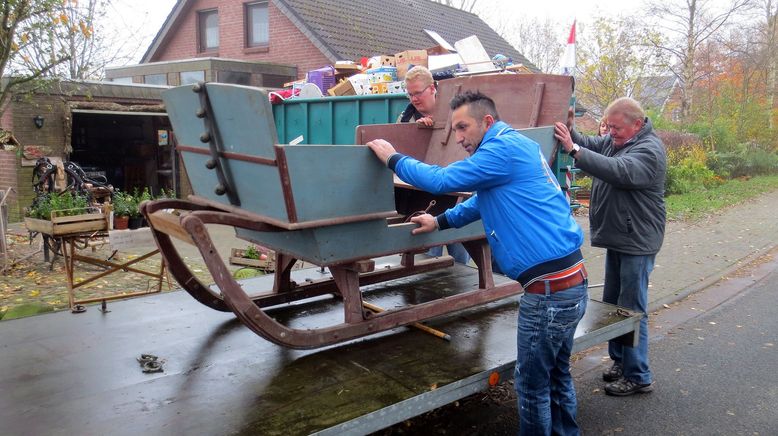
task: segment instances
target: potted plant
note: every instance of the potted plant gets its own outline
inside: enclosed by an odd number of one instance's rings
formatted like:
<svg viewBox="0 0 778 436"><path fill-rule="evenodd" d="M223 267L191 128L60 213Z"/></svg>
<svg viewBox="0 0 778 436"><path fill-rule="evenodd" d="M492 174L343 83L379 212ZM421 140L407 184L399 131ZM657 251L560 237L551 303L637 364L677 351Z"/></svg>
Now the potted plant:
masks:
<svg viewBox="0 0 778 436"><path fill-rule="evenodd" d="M114 228L120 230L127 229L130 213L131 204L128 198L129 194L119 191L114 193L112 205L113 205L114 219Z"/></svg>
<svg viewBox="0 0 778 436"><path fill-rule="evenodd" d="M140 211L140 204L147 200L151 200L152 197L148 187L147 187L140 191L136 188L134 189L132 194L125 194L128 196L129 210L129 229L137 229L144 225L144 218Z"/></svg>

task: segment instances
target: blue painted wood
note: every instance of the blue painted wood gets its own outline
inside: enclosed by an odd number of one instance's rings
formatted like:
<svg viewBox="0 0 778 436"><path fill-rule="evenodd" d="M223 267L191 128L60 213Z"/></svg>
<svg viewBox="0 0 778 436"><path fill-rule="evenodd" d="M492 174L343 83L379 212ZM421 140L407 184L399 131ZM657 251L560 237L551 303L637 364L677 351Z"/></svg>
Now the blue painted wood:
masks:
<svg viewBox="0 0 778 436"><path fill-rule="evenodd" d="M273 233L258 232L241 229L236 231L239 237L318 265L337 264L347 260L362 259L439 245L455 239L478 239L484 236L483 224L479 221L458 229L451 229L418 235L410 234L417 225L410 223L389 226L383 218L368 221L294 231Z"/></svg>
<svg viewBox="0 0 778 436"><path fill-rule="evenodd" d="M224 151L271 159L275 159L274 145L276 138L271 109L266 94L256 88L233 85L210 83L206 85L212 109L210 116L216 120ZM248 210L289 222L277 167L260 165L243 161L232 160L228 163L223 159L223 167L244 207ZM206 131L204 120L195 116L200 104L198 94L192 91L192 86L183 86L164 91L162 95L179 144L208 151L208 144L200 142L200 135ZM215 172L204 167L210 156L188 152L182 152L183 160L195 194L223 204L229 204L227 197L215 195L214 188L219 183Z"/></svg>
<svg viewBox="0 0 778 436"><path fill-rule="evenodd" d="M547 161L550 161L556 141L554 137L554 126L544 126L544 127L520 129L517 129L520 133L539 144L542 152Z"/></svg>
<svg viewBox="0 0 778 436"><path fill-rule="evenodd" d="M391 213L395 211L392 174L375 156L367 147L354 145L298 145L294 146L284 146L294 200L299 221L306 221L383 212Z"/></svg>

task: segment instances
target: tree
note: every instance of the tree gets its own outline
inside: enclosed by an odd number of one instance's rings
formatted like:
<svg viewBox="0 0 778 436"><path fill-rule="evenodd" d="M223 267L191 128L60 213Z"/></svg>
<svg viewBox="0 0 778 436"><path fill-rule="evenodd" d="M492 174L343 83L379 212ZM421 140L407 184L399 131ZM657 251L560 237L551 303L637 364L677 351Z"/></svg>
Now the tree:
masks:
<svg viewBox="0 0 778 436"><path fill-rule="evenodd" d="M600 17L595 19L594 24L588 28L582 28L578 35L578 76L576 93L581 102L597 115L601 115L609 103L617 98L625 96L633 96L640 93L640 77L657 74L657 65L661 64L658 53L651 49L652 41L662 37L655 32L644 31L637 25L636 18L622 17Z"/></svg>
<svg viewBox="0 0 778 436"><path fill-rule="evenodd" d="M50 46L45 52L45 62L35 63L26 52L31 45L40 42L36 40L44 29L57 35L66 30L67 24L55 13L62 0L4 0L1 7L0 40L0 75L3 79L3 85L0 91L0 117L4 111L12 92L23 86L33 89L40 85L38 81L56 67L69 59L69 55Z"/></svg>
<svg viewBox="0 0 778 436"><path fill-rule="evenodd" d="M518 19L511 19L508 24L497 26L498 33L502 36L523 55L542 71L548 73L555 73L565 46L561 43L563 36L559 31L564 29L547 17L542 21L525 16Z"/></svg>
<svg viewBox="0 0 778 436"><path fill-rule="evenodd" d="M65 24L65 29L61 32L53 32L48 29L36 29L38 33L34 43L28 46L25 54L35 63L38 68L48 62L50 47L54 47L54 51L68 54L69 60L48 70L46 76L79 80L90 79L102 79L105 66L112 64L120 64L128 62L134 49L131 45L140 43L129 39L117 42L114 31L100 28L99 24L104 22L107 7L111 4L111 0L66 0L58 5L56 13Z"/></svg>
<svg viewBox="0 0 778 436"><path fill-rule="evenodd" d="M681 82L683 89L681 97L681 112L684 119L689 120L693 102L693 89L700 76L695 64L697 54L699 47L719 32L731 19L737 13L748 8L753 0L732 0L725 8L717 9L713 4L713 0L665 0L650 6L648 13L650 28L658 29L667 35L667 39L655 40L655 47L668 55L671 61L666 65Z"/></svg>

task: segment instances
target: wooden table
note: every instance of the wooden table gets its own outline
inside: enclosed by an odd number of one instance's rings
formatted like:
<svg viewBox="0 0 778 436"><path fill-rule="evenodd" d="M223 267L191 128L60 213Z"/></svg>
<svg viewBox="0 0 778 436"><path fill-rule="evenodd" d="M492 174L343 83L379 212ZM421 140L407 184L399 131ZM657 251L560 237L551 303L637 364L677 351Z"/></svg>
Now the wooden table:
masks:
<svg viewBox="0 0 778 436"><path fill-rule="evenodd" d="M165 278L165 263L163 258L158 272L141 269L132 266L159 253L158 249L154 249L125 262L119 262L111 260L118 251L147 246L154 244L150 229L146 227L135 230L113 230L106 232L94 232L87 235L80 233L59 236L68 285L68 298L71 311L76 312L81 312L85 310L84 304L102 301L104 311L107 301L162 292L162 280ZM115 295L97 297L82 299L77 299L75 293L76 289L83 287L99 279L119 271L135 273L151 277L156 280L156 286L150 289ZM113 253L107 260L81 254L77 250L77 245L87 239L92 239L99 236L103 237L107 236ZM76 283L74 277L77 261L106 268L108 269ZM168 278L168 289L172 288Z"/></svg>

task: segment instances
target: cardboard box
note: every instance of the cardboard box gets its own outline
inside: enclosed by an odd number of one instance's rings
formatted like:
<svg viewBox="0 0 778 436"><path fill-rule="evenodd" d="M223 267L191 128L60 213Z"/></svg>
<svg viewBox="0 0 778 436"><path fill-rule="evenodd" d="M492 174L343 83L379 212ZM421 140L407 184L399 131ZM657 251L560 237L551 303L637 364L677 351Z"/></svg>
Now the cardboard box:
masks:
<svg viewBox="0 0 778 436"><path fill-rule="evenodd" d="M378 68L370 69L366 71L368 78L370 84L375 83L390 82L397 81L397 73L395 67L382 67Z"/></svg>
<svg viewBox="0 0 778 436"><path fill-rule="evenodd" d="M393 67L396 66L395 57L393 56L383 55L381 56L380 57L380 62L381 66L389 66Z"/></svg>
<svg viewBox="0 0 778 436"><path fill-rule="evenodd" d="M428 55L426 50L408 50L395 54L395 61L397 69L397 75L399 80L403 80L408 69L414 66L421 65L427 68Z"/></svg>
<svg viewBox="0 0 778 436"><path fill-rule="evenodd" d="M352 84L349 80L343 80L332 87L327 91L330 96L341 96L356 95L356 92Z"/></svg>
<svg viewBox="0 0 778 436"><path fill-rule="evenodd" d="M383 83L371 83L370 86L370 93L373 94L386 94L388 90L388 87L386 82L381 82Z"/></svg>
<svg viewBox="0 0 778 436"><path fill-rule="evenodd" d="M363 95L371 93L369 80L367 74L357 74L350 76L347 80L351 83L356 95Z"/></svg>
<svg viewBox="0 0 778 436"><path fill-rule="evenodd" d="M426 49L427 53L429 56L438 55L450 54L452 52L440 45L435 45L437 46L431 47Z"/></svg>
<svg viewBox="0 0 778 436"><path fill-rule="evenodd" d="M387 93L390 94L402 94L406 93L405 82L403 81L396 81L388 83L387 84Z"/></svg>

